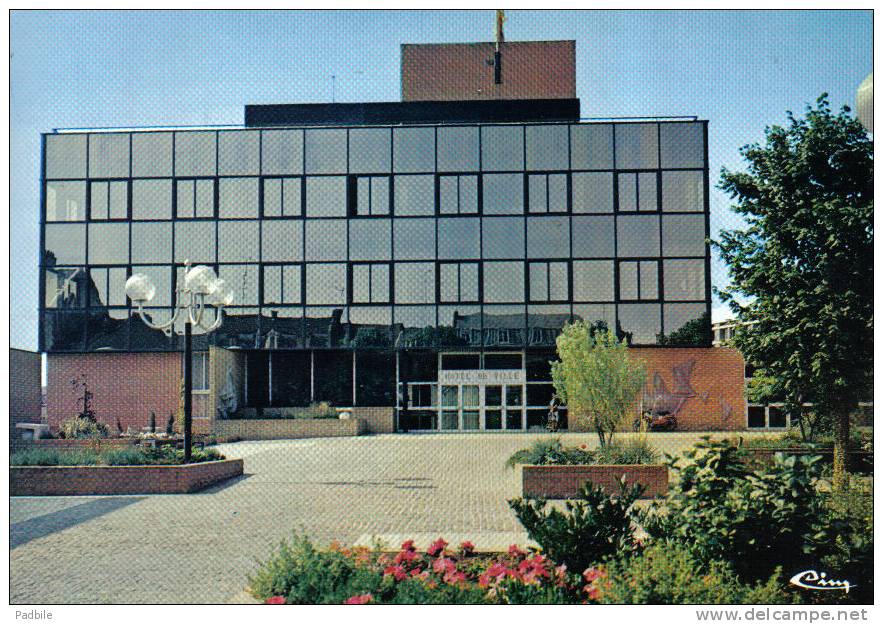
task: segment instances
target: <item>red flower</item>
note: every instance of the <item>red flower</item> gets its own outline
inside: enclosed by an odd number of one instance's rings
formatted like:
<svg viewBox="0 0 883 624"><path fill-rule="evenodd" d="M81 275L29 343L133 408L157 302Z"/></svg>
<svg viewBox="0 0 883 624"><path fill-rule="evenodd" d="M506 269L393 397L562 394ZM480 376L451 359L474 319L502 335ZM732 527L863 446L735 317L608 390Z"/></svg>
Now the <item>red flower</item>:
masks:
<svg viewBox="0 0 883 624"><path fill-rule="evenodd" d="M398 565L386 567L384 571L384 576L394 576L395 580L398 581L404 580L407 576L407 573L402 566Z"/></svg>
<svg viewBox="0 0 883 624"><path fill-rule="evenodd" d="M454 570L449 572L444 575L443 580L445 583L449 584L466 583L467 578L464 572L458 570Z"/></svg>
<svg viewBox="0 0 883 624"><path fill-rule="evenodd" d="M583 578L589 583L591 583L595 580L603 576L603 572L597 568L593 567L585 570L583 574Z"/></svg>
<svg viewBox="0 0 883 624"><path fill-rule="evenodd" d="M401 550L406 551L413 551L415 550L414 541L412 540L407 540L401 544Z"/></svg>
<svg viewBox="0 0 883 624"><path fill-rule="evenodd" d="M589 599L597 601L600 597L600 590L596 587L588 585L584 588L586 592Z"/></svg>
<svg viewBox="0 0 883 624"><path fill-rule="evenodd" d="M432 543L426 552L429 556L434 557L442 553L448 544L444 539L440 538Z"/></svg>
<svg viewBox="0 0 883 624"><path fill-rule="evenodd" d="M448 558L439 558L433 562L433 570L440 574L449 574L453 573L456 569L454 562Z"/></svg>
<svg viewBox="0 0 883 624"><path fill-rule="evenodd" d="M394 559L394 564L411 563L420 556L413 550L404 550L399 552Z"/></svg>
<svg viewBox="0 0 883 624"><path fill-rule="evenodd" d="M283 596L272 596L265 601L265 604L277 605L282 604L286 604L286 598Z"/></svg>
<svg viewBox="0 0 883 624"><path fill-rule="evenodd" d="M373 599L373 595L370 593L365 593L367 594L353 596L345 600L343 604L350 605L360 605L370 603Z"/></svg>
<svg viewBox="0 0 883 624"><path fill-rule="evenodd" d="M508 555L515 557L524 557L527 553L514 544L511 544L508 550Z"/></svg>
<svg viewBox="0 0 883 624"><path fill-rule="evenodd" d="M475 549L475 545L470 541L465 541L460 544L460 549L463 554L471 554Z"/></svg>

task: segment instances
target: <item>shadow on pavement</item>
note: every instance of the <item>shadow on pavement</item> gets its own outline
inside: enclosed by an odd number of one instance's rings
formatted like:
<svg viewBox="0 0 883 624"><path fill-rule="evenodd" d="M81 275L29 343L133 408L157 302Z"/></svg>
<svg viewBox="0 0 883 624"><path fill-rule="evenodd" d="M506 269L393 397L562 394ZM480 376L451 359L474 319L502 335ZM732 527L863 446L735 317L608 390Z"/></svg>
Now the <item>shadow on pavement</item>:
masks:
<svg viewBox="0 0 883 624"><path fill-rule="evenodd" d="M131 497L110 497L97 499L10 525L10 550L31 541L63 530L117 510L144 499L144 495Z"/></svg>

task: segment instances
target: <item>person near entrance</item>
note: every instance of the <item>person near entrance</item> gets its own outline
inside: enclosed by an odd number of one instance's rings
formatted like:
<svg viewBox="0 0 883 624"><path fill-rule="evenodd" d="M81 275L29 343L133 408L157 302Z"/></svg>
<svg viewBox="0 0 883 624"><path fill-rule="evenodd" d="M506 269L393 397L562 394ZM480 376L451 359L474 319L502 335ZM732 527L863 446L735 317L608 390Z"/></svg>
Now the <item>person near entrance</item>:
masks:
<svg viewBox="0 0 883 624"><path fill-rule="evenodd" d="M550 402L546 427L549 432L557 432L559 427L559 411L560 401L557 396L553 396Z"/></svg>

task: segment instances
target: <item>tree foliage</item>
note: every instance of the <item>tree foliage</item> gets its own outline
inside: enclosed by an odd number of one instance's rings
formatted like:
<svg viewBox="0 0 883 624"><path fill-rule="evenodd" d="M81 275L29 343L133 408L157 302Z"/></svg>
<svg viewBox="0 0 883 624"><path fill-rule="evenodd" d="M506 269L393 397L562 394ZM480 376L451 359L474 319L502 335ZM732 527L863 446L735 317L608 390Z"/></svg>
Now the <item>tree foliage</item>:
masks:
<svg viewBox="0 0 883 624"><path fill-rule="evenodd" d="M618 341L614 333L603 326L593 326L581 320L564 326L556 341L559 361L552 362L552 377L556 393L567 406L570 419L581 420L597 433L602 446L610 443L617 426L623 422L645 382L646 374L644 362L629 356L626 340Z"/></svg>
<svg viewBox="0 0 883 624"><path fill-rule="evenodd" d="M802 402L813 402L819 413L833 415L848 435L848 415L869 388L873 353L873 146L865 131L846 107L834 114L824 93L801 119L789 112L787 125L767 128L764 144L751 144L740 149L748 168L743 173L723 169L720 187L736 201L732 209L744 219L745 227L723 232L716 245L729 268L732 286L719 292L743 323L732 343L774 386L771 391L783 397L787 410L796 415Z"/></svg>

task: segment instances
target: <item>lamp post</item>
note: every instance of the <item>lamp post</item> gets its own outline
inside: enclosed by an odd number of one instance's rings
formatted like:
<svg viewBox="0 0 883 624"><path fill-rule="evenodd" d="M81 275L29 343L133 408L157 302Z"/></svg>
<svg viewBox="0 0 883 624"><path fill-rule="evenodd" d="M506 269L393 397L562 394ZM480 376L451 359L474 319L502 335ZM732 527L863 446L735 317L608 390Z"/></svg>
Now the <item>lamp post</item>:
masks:
<svg viewBox="0 0 883 624"><path fill-rule="evenodd" d="M184 375L184 463L189 463L191 459L192 441L192 327L197 326L207 334L219 328L223 320L222 307L231 305L233 301L233 292L218 278L210 267L202 265L191 268L190 261L186 261L183 283L178 285L175 293L174 312L167 323L154 323L145 316L143 305L150 302L156 294L156 288L148 276L138 273L134 274L127 280L125 288L126 294L137 307L140 318L148 327L162 331L168 336L176 333L175 322L183 315L183 335L185 339ZM206 307L210 305L216 308L215 320L209 325L203 325Z"/></svg>

